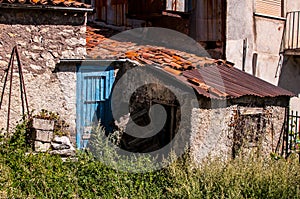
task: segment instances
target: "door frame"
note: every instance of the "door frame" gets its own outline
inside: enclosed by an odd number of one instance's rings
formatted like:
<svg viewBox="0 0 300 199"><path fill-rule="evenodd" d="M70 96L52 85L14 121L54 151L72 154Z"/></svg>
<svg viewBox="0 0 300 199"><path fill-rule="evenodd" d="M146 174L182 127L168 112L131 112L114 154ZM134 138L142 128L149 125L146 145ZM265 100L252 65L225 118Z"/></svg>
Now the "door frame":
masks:
<svg viewBox="0 0 300 199"><path fill-rule="evenodd" d="M108 71L114 71L113 67L110 65L116 60L92 60L90 61L83 61L81 64L77 65L76 74L76 146L79 150L80 149L82 148L81 144L82 138L82 131L81 133L82 127L82 118L83 120L82 113L82 97L81 99L82 83L83 79L82 78L82 72L99 72L104 71L102 72ZM114 73L112 72L110 75L109 82L110 86L110 90L112 89L114 81Z"/></svg>

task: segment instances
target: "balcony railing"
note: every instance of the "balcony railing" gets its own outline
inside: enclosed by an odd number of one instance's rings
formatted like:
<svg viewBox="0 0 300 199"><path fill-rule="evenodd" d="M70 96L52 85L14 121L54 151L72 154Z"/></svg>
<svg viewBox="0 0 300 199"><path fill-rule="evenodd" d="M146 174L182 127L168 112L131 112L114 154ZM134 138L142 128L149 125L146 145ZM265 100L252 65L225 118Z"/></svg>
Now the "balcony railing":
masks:
<svg viewBox="0 0 300 199"><path fill-rule="evenodd" d="M300 11L296 11L292 12L288 12L286 17L286 21L283 36L281 46L280 53L294 55L300 55Z"/></svg>

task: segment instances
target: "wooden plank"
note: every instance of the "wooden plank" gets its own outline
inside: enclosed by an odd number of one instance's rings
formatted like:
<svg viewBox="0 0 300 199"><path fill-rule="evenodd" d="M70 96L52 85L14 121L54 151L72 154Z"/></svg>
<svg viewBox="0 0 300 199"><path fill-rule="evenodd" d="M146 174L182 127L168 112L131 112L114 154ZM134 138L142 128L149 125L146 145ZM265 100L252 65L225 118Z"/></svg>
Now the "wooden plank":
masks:
<svg viewBox="0 0 300 199"><path fill-rule="evenodd" d="M263 112L263 108L249 107L239 107L240 114L243 115L251 115L262 114Z"/></svg>

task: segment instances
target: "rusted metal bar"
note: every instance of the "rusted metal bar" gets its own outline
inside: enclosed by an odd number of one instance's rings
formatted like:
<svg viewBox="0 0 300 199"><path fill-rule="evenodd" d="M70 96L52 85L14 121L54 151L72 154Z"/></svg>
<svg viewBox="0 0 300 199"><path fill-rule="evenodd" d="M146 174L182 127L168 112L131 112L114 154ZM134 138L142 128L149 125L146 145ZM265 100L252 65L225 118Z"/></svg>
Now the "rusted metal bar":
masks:
<svg viewBox="0 0 300 199"><path fill-rule="evenodd" d="M286 107L285 112L286 122L285 129L286 127L285 140L285 153L286 157L288 157L289 147L289 122L290 124L289 117L289 107ZM292 114L293 116L293 112L292 110Z"/></svg>
<svg viewBox="0 0 300 199"><path fill-rule="evenodd" d="M21 69L20 65L20 61L17 49L17 46L16 48L17 59L18 65L19 74L20 84L20 90L21 96L22 110L22 115L24 116L25 114L24 105L23 90L22 79L20 71L21 70L20 67Z"/></svg>
<svg viewBox="0 0 300 199"><path fill-rule="evenodd" d="M9 64L7 69L5 78L3 87L1 96L0 105L0 110L1 110L3 99L5 91L7 81L9 73L10 68L13 63L13 57L15 49L14 47L11 54L11 55Z"/></svg>
<svg viewBox="0 0 300 199"><path fill-rule="evenodd" d="M9 131L10 115L11 98L12 92L12 81L13 77L14 61L14 57L12 54L12 63L11 68L10 81L9 96L8 107L7 122L7 132ZM14 51L15 53L15 49L14 47Z"/></svg>
<svg viewBox="0 0 300 199"><path fill-rule="evenodd" d="M12 93L13 81L14 64L15 54L17 60L19 77L20 83L21 100L22 104L22 111L23 117L25 114L25 103L26 105L27 116L29 113L29 109L26 92L24 80L23 75L22 67L19 54L17 48L17 46L15 46L12 51L10 60L6 74L3 88L1 97L0 106L0 110L2 105L7 82L8 80L8 76L10 75L10 78L9 82L10 82L8 103L7 122L7 129L5 130L9 131L10 122L11 102Z"/></svg>
<svg viewBox="0 0 300 199"><path fill-rule="evenodd" d="M277 143L275 151L275 153L278 153L280 149L281 145L282 147L284 143L284 140L285 126L286 120L284 120L284 124L282 125L280 133L279 140ZM283 149L281 152L281 157L283 154Z"/></svg>
<svg viewBox="0 0 300 199"><path fill-rule="evenodd" d="M28 115L29 113L29 109L27 97L26 92L25 84L23 75L22 66L20 59L20 57L17 47L15 47L16 56L18 64L19 75L20 83L20 88L21 96L23 116L25 115L25 111L24 102L25 100L26 109Z"/></svg>

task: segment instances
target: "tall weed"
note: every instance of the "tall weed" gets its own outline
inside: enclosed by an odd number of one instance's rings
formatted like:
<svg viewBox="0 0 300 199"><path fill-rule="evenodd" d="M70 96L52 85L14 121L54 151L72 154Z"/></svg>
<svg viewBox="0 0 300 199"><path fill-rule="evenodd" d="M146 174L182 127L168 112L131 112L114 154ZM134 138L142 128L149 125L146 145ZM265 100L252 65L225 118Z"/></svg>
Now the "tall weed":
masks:
<svg viewBox="0 0 300 199"><path fill-rule="evenodd" d="M60 157L47 154L48 153L33 155L25 144L26 124L17 127L15 136L0 141L1 145L0 150L0 198L300 198L300 166L297 158L283 159L276 160L269 158L264 159L256 156L238 158L226 161L215 158L208 158L199 165L194 165L188 155L178 158L170 155L172 162L168 167L151 172L135 173L118 170L107 165L102 158L118 158L117 148L107 147L107 142L103 142L102 136L104 132L102 128L98 128L96 136L100 139L94 139L94 150L99 150L94 153L83 151L77 151L77 161L70 160L62 161ZM139 168L151 164L152 160L146 156L134 159ZM128 159L118 162L119 166L128 166L132 160ZM94 154L101 154L96 158Z"/></svg>

